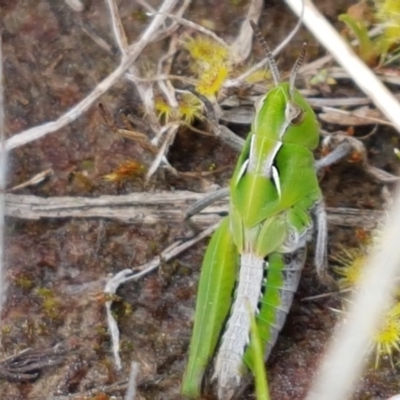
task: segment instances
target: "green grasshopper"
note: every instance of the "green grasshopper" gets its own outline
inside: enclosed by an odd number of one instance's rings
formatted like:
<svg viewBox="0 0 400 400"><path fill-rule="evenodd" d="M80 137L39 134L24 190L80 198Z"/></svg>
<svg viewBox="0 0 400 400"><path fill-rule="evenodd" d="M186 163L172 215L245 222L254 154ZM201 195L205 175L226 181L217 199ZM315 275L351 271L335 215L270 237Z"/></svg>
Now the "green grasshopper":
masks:
<svg viewBox="0 0 400 400"><path fill-rule="evenodd" d="M219 399L231 398L240 384L247 367L253 369L252 355L248 350L251 314L255 315L266 358L274 345L288 313L298 284L306 253L306 244L316 231L315 264L318 272L322 273L326 265L326 252L327 232L326 215L317 177L313 153L319 142L319 129L315 114L305 99L295 88L295 79L305 53L304 47L292 70L289 82L281 82L278 70L272 55L264 41L262 42L267 51L268 60L275 87L259 100L256 106L256 116L236 166L230 185L230 199L229 216L225 217L211 239L203 261L198 291L194 328L189 353L189 359L182 386L182 393L190 397L199 397L204 374L219 342L219 348L216 355L213 378L217 380ZM225 332L220 336L225 325Z"/></svg>

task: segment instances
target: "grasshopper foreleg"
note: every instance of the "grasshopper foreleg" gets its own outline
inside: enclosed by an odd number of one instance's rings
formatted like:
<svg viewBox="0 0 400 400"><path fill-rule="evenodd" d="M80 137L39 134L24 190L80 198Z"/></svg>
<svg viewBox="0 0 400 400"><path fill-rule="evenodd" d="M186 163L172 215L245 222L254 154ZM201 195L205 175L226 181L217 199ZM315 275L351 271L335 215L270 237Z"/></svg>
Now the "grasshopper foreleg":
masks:
<svg viewBox="0 0 400 400"><path fill-rule="evenodd" d="M346 141L345 141L341 143L335 148L335 149L325 156L315 162L315 167L318 173L321 169L329 166L337 162L342 159L349 154L353 147L350 142Z"/></svg>
<svg viewBox="0 0 400 400"><path fill-rule="evenodd" d="M227 187L225 188L219 189L210 193L209 193L203 198L199 200L188 208L185 214L185 220L186 220L197 214L210 205L216 201L224 198L229 196L229 188Z"/></svg>

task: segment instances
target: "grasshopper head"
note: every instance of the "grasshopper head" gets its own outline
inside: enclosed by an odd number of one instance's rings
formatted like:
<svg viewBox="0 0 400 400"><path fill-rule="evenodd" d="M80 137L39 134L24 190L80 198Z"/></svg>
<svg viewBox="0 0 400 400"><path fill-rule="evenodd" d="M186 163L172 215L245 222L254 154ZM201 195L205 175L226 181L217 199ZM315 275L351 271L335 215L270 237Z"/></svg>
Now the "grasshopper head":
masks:
<svg viewBox="0 0 400 400"><path fill-rule="evenodd" d="M280 141L284 143L292 143L312 149L317 147L319 140L319 129L315 114L304 97L295 89L291 89L289 82L284 82L279 84L260 99L256 108L256 115L252 129L253 132L270 138L275 141Z"/></svg>
<svg viewBox="0 0 400 400"><path fill-rule="evenodd" d="M282 84L285 100L285 114L284 123L286 127L281 139L283 142L296 144L304 146L313 150L318 145L319 137L319 129L315 114L314 112L305 99L295 87L295 82L297 74L304 59L306 47L306 43L304 43L301 51L295 63L288 83Z"/></svg>
<svg viewBox="0 0 400 400"><path fill-rule="evenodd" d="M260 132L274 140L278 140L282 142L295 144L312 149L317 147L319 139L319 127L314 112L305 99L295 87L295 83L296 77L305 55L305 44L303 44L302 50L292 70L289 82L281 83L278 69L274 59L267 45L260 34L256 34L266 50L269 65L275 84L275 88L271 90L259 100L256 106L256 116L253 128L253 132Z"/></svg>

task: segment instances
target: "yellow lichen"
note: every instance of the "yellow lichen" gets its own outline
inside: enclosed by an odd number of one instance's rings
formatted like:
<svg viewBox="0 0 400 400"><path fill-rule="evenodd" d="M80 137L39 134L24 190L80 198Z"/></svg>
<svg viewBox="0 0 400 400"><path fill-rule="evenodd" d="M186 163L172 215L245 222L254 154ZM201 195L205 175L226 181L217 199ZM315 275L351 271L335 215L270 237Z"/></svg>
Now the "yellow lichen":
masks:
<svg viewBox="0 0 400 400"><path fill-rule="evenodd" d="M202 105L198 98L193 95L187 92L178 99L178 108L174 109L162 98L157 98L155 101L155 106L159 119L163 119L164 122L167 123L171 121L182 121L187 124L191 125L196 118L201 119L202 117Z"/></svg>
<svg viewBox="0 0 400 400"><path fill-rule="evenodd" d="M400 352L400 303L398 303L390 309L385 315L381 326L379 330L374 335L372 340L375 351L376 356L375 361L375 368L378 368L380 358L385 356L389 357L390 361L393 367L393 361L392 356L395 351Z"/></svg>
<svg viewBox="0 0 400 400"><path fill-rule="evenodd" d="M229 50L219 43L210 38L200 35L186 40L185 47L189 52L193 60L191 67L193 71L197 76L196 90L201 94L207 97L213 97L221 89L223 84L228 77L231 71L231 64Z"/></svg>
<svg viewBox="0 0 400 400"><path fill-rule="evenodd" d="M229 59L229 53L228 49L209 37L201 35L197 35L186 40L184 47L188 50L192 58L199 64L204 64L213 65L227 62Z"/></svg>
<svg viewBox="0 0 400 400"><path fill-rule="evenodd" d="M340 264L339 266L335 266L334 270L340 277L338 280L338 284L341 289L345 289L356 286L359 281L362 274L362 269L365 262L367 250L362 246L361 248L347 249L343 248L338 251L332 258L332 259Z"/></svg>
<svg viewBox="0 0 400 400"><path fill-rule="evenodd" d="M211 97L215 95L222 87L223 83L225 82L229 75L230 70L226 65L220 64L222 65L216 66L203 71L199 76L198 82L196 86L196 90L201 94L207 97Z"/></svg>
<svg viewBox="0 0 400 400"><path fill-rule="evenodd" d="M183 95L179 102L179 109L180 117L184 122L188 124L192 124L195 119L202 119L202 105L198 98L193 95L188 93Z"/></svg>
<svg viewBox="0 0 400 400"><path fill-rule="evenodd" d="M159 97L155 99L155 109L157 113L159 119L163 119L164 122L167 123L171 121L171 120L175 120L179 119L179 110L171 107L163 98Z"/></svg>

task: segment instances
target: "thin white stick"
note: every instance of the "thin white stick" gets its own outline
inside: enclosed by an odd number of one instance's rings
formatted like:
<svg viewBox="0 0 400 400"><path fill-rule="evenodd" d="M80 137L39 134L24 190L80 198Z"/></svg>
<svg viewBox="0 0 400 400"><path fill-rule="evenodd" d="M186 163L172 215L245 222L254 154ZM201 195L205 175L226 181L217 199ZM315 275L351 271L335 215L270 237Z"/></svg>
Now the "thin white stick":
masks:
<svg viewBox="0 0 400 400"><path fill-rule="evenodd" d="M5 201L6 179L7 153L5 146L5 132L4 99L3 74L2 44L1 34L0 36L0 317L1 315L2 307L6 297L6 286L4 280L5 271L4 258L4 234L5 222L4 218L5 214ZM0 327L1 325L1 319L0 321Z"/></svg>
<svg viewBox="0 0 400 400"><path fill-rule="evenodd" d="M210 235L215 231L218 226L220 222L219 222L209 227L192 239L182 243L178 242L175 243L165 250L161 255L161 256L154 259L150 262L140 267L141 271L134 275L127 277L126 278L123 283L133 280L137 280L148 274L156 269L160 265L161 261L166 262L175 257L201 240Z"/></svg>
<svg viewBox="0 0 400 400"><path fill-rule="evenodd" d="M313 71L317 71L321 68L326 64L332 61L333 59L332 55L329 55L329 54L322 57L302 66L299 70L300 75L301 74L312 73ZM372 38L382 33L382 28L378 26L373 28L368 32L368 36ZM360 42L356 39L351 41L351 45L356 45Z"/></svg>
<svg viewBox="0 0 400 400"><path fill-rule="evenodd" d="M113 33L119 49L121 52L123 58L127 57L128 43L126 35L120 17L117 5L115 0L107 0L107 4L109 8L110 14Z"/></svg>
<svg viewBox="0 0 400 400"><path fill-rule="evenodd" d="M359 288L355 293L350 303L350 309L341 325L336 330L333 335L333 341L329 348L316 381L313 386L306 400L345 400L351 398L351 393L361 374L367 358L366 349L371 348L370 342L380 323L385 311L392 301L391 294L398 283L397 278L400 268L400 247L397 242L400 235L400 190L393 208L387 220L387 225L379 242L379 246L374 251L365 268L365 273L362 277Z"/></svg>
<svg viewBox="0 0 400 400"><path fill-rule="evenodd" d="M144 181L148 182L154 173L155 173L162 161L166 162L166 153L168 152L169 148L173 142L176 134L179 128L179 123L172 123L168 129L166 136L162 145L161 146L157 155L149 168Z"/></svg>
<svg viewBox="0 0 400 400"><path fill-rule="evenodd" d="M112 300L105 302L108 329L111 338L112 346L112 350L114 358L115 366L117 370L122 370L122 364L121 359L119 354L120 348L120 335L117 322L111 312ZM127 276L131 275L132 271L129 269L125 269L120 271L115 275L107 282L105 287L104 292L109 295L114 295L116 292L120 284Z"/></svg>
<svg viewBox="0 0 400 400"><path fill-rule="evenodd" d="M128 386L127 391L125 396L125 400L134 400L136 396L137 384L137 377L139 370L139 365L136 361L131 363L131 368L128 382Z"/></svg>
<svg viewBox="0 0 400 400"><path fill-rule="evenodd" d="M153 20L139 40L128 48L127 55L121 62L114 72L97 85L95 89L85 98L61 117L55 121L49 122L39 126L34 127L15 135L6 141L6 149L7 151L38 139L48 134L56 131L78 118L128 70L131 65L138 57L146 46L153 40L156 32L167 17L165 13L170 12L178 0L165 0L160 8L160 12L156 14Z"/></svg>
<svg viewBox="0 0 400 400"><path fill-rule="evenodd" d="M174 19L173 22L163 29L158 32L157 39L155 40L159 41L164 39L172 35L172 33L176 31L180 25L178 21ZM181 18L184 14L188 7L190 6L191 0L183 0L181 7L173 14L173 18L177 18Z"/></svg>
<svg viewBox="0 0 400 400"><path fill-rule="evenodd" d="M165 68L165 75L167 75L170 71L173 58L177 51L178 45L177 37L171 36L168 52L161 57L158 63L157 70L157 76L161 76L163 72L163 68ZM161 91L165 96L170 107L174 109L178 109L179 104L176 98L175 89L171 83L169 79L165 80L157 80L157 83Z"/></svg>
<svg viewBox="0 0 400 400"><path fill-rule="evenodd" d="M376 76L357 56L350 47L326 19L316 8L310 0L303 0L305 8L303 18L303 22L316 37L319 42L331 53L336 60L349 74L354 81L364 93L372 99L374 103L393 124L400 133L400 104L395 98ZM302 4L302 0L285 0L296 14L300 15Z"/></svg>

